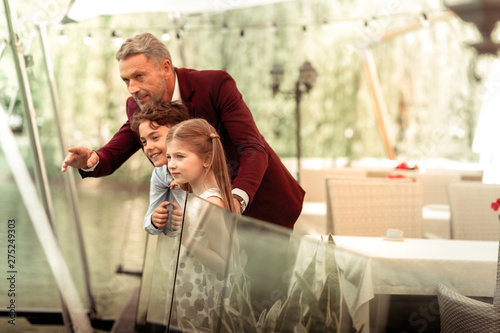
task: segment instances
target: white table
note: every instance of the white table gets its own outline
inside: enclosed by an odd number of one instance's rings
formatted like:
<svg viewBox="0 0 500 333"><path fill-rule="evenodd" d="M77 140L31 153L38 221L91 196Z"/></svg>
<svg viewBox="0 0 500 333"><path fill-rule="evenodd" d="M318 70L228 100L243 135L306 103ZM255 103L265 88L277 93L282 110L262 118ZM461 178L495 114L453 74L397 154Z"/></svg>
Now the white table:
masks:
<svg viewBox="0 0 500 333"><path fill-rule="evenodd" d="M364 333L369 331L369 320L368 303L376 294L393 295L435 295L437 284L443 283L468 296L476 296L493 297L495 288L498 247L498 242L434 239L406 239L402 241L391 241L375 237L333 236L337 246L336 259L341 270L344 298L355 328L359 329L364 324ZM298 273L302 272L311 261L318 244L321 240L319 235L304 236L299 246L295 268ZM321 269L323 261L323 253L319 250L316 255L317 269ZM316 284L321 285L321 280Z"/></svg>

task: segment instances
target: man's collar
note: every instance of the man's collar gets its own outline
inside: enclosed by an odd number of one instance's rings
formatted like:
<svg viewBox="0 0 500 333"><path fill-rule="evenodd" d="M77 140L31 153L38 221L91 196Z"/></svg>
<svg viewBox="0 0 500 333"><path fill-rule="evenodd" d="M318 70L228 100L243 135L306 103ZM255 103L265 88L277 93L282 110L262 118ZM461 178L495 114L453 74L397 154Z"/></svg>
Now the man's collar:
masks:
<svg viewBox="0 0 500 333"><path fill-rule="evenodd" d="M175 101L180 102L182 102L182 98L181 95L180 90L177 73L174 70L175 76L175 84L173 93L172 97L172 101L175 102Z"/></svg>

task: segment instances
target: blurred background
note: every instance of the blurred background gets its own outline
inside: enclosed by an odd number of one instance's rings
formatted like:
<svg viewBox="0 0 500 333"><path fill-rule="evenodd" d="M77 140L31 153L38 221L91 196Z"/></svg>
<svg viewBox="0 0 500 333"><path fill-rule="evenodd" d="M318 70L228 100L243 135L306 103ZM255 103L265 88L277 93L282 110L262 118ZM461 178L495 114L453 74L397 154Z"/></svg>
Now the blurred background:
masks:
<svg viewBox="0 0 500 333"><path fill-rule="evenodd" d="M369 60L380 85L385 115L386 133L393 147L394 159L419 163L427 161L445 161L476 165L480 156L471 148L483 99L488 89L486 81L495 56L477 56L476 51L467 45L481 38L477 27L463 21L447 9L440 0L385 1L339 0L299 0L277 1L256 5L242 1L206 1L205 6L191 7L187 10L159 12L147 7L153 1L144 1L135 12L123 13L129 2L103 8L104 15L97 15L88 10L100 4L89 0L86 8L80 1L48 0L16 0L15 5L20 39L29 58L27 69L45 163L53 198L62 247L78 282L78 261L72 253L76 238L74 229L68 221L71 215L60 169L63 160L43 57L43 49L33 23L61 21L47 26L47 43L59 95L63 130L68 146L80 146L96 149L104 145L126 120L125 101L129 94L120 78L115 53L124 40L139 33L150 32L163 40L172 54L174 66L198 69L223 69L233 76L262 134L290 169L295 173L296 141L296 109L301 111L301 156L306 161L329 161L330 165L346 165L365 158L386 160L389 156L377 123L376 104L370 91L373 86L366 67ZM139 151L113 175L100 179L81 179L75 172L84 233L98 309L105 316L116 316L131 289L139 284L138 278L116 274L116 267L121 264L132 269L141 269L146 236L142 229L142 220L148 204L148 192L152 166ZM58 307L58 300L47 264L2 151L0 155L0 212L3 220L15 218L24 234L18 241L20 261L37 263L21 282L20 300L28 307ZM18 84L11 48L3 46L0 64L0 102L8 112L10 125L29 171L34 170L23 107L17 90ZM295 87L302 66L307 60L317 75L314 86L297 102ZM273 90L272 68L281 68L283 76L280 87ZM0 33L7 39L8 31L3 7L0 11ZM73 11L62 21L58 20L68 13L70 7ZM4 241L6 230L1 230L0 236Z"/></svg>
<svg viewBox="0 0 500 333"><path fill-rule="evenodd" d="M120 78L114 55L124 39L142 32L148 31L163 39L171 52L175 66L199 69L224 69L233 76L261 131L281 158L295 157L295 99L289 94L273 93L271 71L275 63L283 67L281 90L293 92L301 64L308 60L318 75L314 87L301 100L302 157L356 160L365 157L386 158L387 154L377 126L374 102L370 94L364 63L366 48L372 53L387 111L386 124L398 159L425 159L440 158L466 162L478 162L478 155L472 152L472 141L485 88L484 82L494 57L483 56L477 60L476 51L466 45L480 38L477 28L454 15L433 21L449 12L439 0L397 1L307 1L294 0L238 9L245 1L219 1L222 10L188 14L174 13L141 13L94 16L72 23L48 26L48 42L59 92L64 131L69 146L78 145L96 149L105 144L126 119L124 103L129 94ZM48 173L57 178L61 159L58 153L53 116L39 40L35 35L30 48L34 63L28 69ZM55 0L51 7L41 1L16 1L17 10L23 17L22 35L27 42L33 26L29 24L30 14L45 7L45 15L59 15L67 9L67 2ZM141 157L125 164L115 175L108 178L118 181L129 180L149 182L150 170L145 159ZM7 102L16 86L15 69L10 62L9 49L5 49L0 76L0 98ZM19 139L24 138L22 104L17 102L12 113L19 117Z"/></svg>

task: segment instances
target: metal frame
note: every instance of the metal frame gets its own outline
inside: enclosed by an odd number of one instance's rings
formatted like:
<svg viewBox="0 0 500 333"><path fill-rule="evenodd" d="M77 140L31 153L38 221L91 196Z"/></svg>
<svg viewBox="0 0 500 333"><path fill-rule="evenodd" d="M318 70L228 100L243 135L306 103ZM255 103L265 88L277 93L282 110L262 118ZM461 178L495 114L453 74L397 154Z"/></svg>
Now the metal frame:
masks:
<svg viewBox="0 0 500 333"><path fill-rule="evenodd" d="M74 175L71 170L64 174L65 187L68 194L77 233L78 245L83 267L84 277L89 309L84 309L58 243L55 227L55 221L54 212L36 120L36 116L26 69L25 57L17 29L16 11L8 0L4 0L5 12L9 35L9 39L5 41L0 48L0 59L7 44L11 46L17 74L18 87L24 111L24 116L27 126L34 165L35 174L36 190L22 158L19 153L15 139L8 125L8 115L0 105L1 126L0 130L2 147L26 206L36 232L53 273L61 297L63 321L67 332L75 331L92 332L89 316L94 317L96 313L96 306L92 291L86 253L82 233L79 209ZM45 68L49 83L50 90L63 158L67 150L61 123L59 100L51 61L46 43L46 26L41 24L37 26L43 50Z"/></svg>
<svg viewBox="0 0 500 333"><path fill-rule="evenodd" d="M89 311L91 315L95 315L97 311L91 284L89 266L84 244L83 233L81 225L80 212L77 195L76 186L73 170L69 169L67 172L63 173L66 192L70 199L71 210L77 232L77 236L79 251L81 257L87 296L89 304ZM64 159L68 148L64 136L61 119L59 98L50 54L47 45L47 38L46 25L41 24L37 26L42 46L45 64L45 68L49 84L53 106L54 116L56 120L57 127L61 150L62 159Z"/></svg>
<svg viewBox="0 0 500 333"><path fill-rule="evenodd" d="M376 65L373 57L372 48L382 42L389 40L407 32L420 28L424 26L423 22L419 22L408 26L399 30L385 34L379 37L376 43L368 45L362 50L364 58L363 63L364 68L368 81L370 93L374 104L378 127L380 133L382 137L388 158L392 160L396 159L395 149L392 141L388 134L387 125L387 107L383 96L380 82L378 77ZM428 20L428 23L431 24L441 20L456 16L454 12L450 12Z"/></svg>

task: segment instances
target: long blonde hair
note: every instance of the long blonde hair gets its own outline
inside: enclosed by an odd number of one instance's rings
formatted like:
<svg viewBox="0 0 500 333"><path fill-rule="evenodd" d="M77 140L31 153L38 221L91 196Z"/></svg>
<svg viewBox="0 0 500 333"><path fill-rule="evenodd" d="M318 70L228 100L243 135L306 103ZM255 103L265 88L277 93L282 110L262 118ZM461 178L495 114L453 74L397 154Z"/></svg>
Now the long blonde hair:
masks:
<svg viewBox="0 0 500 333"><path fill-rule="evenodd" d="M198 118L184 121L172 127L169 132L166 138L166 144L175 139L190 147L192 151L198 155L202 160L210 156L210 162L207 170L213 172L224 203L224 207L229 210L235 212L235 208L231 191L231 183L227 165L225 153L219 135L213 126L203 119Z"/></svg>

